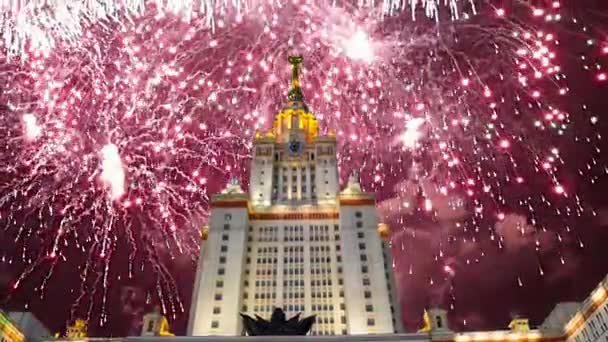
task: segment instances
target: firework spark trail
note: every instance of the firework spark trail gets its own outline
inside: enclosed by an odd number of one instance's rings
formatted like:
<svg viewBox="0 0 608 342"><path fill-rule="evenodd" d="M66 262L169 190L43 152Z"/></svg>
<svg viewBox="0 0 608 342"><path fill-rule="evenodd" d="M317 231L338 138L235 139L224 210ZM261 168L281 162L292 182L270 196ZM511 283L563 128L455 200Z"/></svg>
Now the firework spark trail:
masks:
<svg viewBox="0 0 608 342"><path fill-rule="evenodd" d="M145 0L112 0L92 1L70 0L55 1L41 0L8 0L0 2L0 24L3 34L3 43L10 55L26 55L27 45L47 52L64 41L74 43L81 39L83 28L91 24L105 25L107 21L118 21L124 25L131 23L133 16L138 17L145 14L147 9L152 5L163 11L178 15L188 22L202 17L204 27L215 30L217 23L226 12L242 15L261 5L260 0L234 0L230 1L214 0L178 0L149 2ZM442 0L382 0L382 13L391 15L409 5L414 19L417 8L423 8L426 16L439 20L440 8L446 6L453 19L458 19L460 6L464 3L474 10L474 0L445 0L442 7ZM369 8L376 8L376 0L359 2ZM280 1L276 1L276 7L280 8L286 5ZM336 5L336 1L332 0L325 3ZM318 3L326 2L322 0Z"/></svg>
<svg viewBox="0 0 608 342"><path fill-rule="evenodd" d="M102 155L102 170L101 178L110 189L111 197L114 200L119 199L125 192L124 188L125 176L124 171L118 150L116 146L112 144L108 144L103 147L101 151Z"/></svg>
<svg viewBox="0 0 608 342"><path fill-rule="evenodd" d="M67 14L31 7L20 13L36 13L27 24L4 30L6 58L0 76L5 90L0 96L9 107L1 118L0 206L6 234L22 251L23 272L14 283L16 289L37 268L57 269L83 260L73 314L86 305L89 318L97 306L95 294L103 291L101 325L107 318L104 306L108 284L120 280L109 278L110 259L123 252L129 264L121 272L130 280L151 269L157 280L155 291L164 311L174 315L184 311L169 264L182 254L193 260L198 254L198 228L191 221L193 211L205 218L209 193L216 192L230 174L246 179L250 145L256 130L267 127L286 99L288 67L285 56L295 51L305 54L304 97L324 127L337 133L341 145L339 154L341 175L360 168L366 187L380 193L388 210L387 219L417 207L436 220L448 217L458 229L494 232L493 223L503 220L508 210L525 210L540 228L550 225L533 214L550 205L565 222L588 211L575 191L576 185L560 184L559 171L565 163L557 147L567 136L571 116L552 104L558 96L568 96L568 85L559 65L557 37L545 28L558 20L559 6L548 6L540 16L533 8L516 21L507 19L509 13L488 6L480 16L470 1L389 1L331 6L324 2L281 3L172 1L174 8L143 7L143 1L128 1L130 11L120 12L107 1L86 3L103 7L71 9L79 13L51 37L42 28ZM422 5L432 20L443 9L458 21L444 21L408 19ZM522 198L505 195L507 189L523 185L529 174L543 178L529 190L519 189ZM215 14L220 2L239 7L223 15ZM16 49L10 34L19 34L29 43ZM416 239L415 234L395 234L403 249L403 239ZM48 24L37 31L28 31L32 21ZM395 191L392 186L413 180L416 184ZM401 216L394 223L405 232L407 223ZM189 6L199 4L206 9L192 13ZM52 271L37 290L43 293ZM40 32L39 38L22 36L27 32ZM472 208L471 214L454 215ZM445 255L440 242L438 255ZM34 249L32 239L42 246Z"/></svg>

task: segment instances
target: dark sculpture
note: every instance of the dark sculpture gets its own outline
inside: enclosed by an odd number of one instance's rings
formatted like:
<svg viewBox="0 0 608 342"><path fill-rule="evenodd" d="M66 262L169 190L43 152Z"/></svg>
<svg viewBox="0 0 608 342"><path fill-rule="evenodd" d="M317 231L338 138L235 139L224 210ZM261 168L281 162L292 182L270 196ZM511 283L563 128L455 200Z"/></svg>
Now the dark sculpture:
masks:
<svg viewBox="0 0 608 342"><path fill-rule="evenodd" d="M310 316L300 320L300 312L288 320L286 320L286 316L284 312L281 308L275 308L270 320L269 322L256 314L255 319L240 312L246 332L248 336L277 335L305 335L308 333L315 321L315 315Z"/></svg>

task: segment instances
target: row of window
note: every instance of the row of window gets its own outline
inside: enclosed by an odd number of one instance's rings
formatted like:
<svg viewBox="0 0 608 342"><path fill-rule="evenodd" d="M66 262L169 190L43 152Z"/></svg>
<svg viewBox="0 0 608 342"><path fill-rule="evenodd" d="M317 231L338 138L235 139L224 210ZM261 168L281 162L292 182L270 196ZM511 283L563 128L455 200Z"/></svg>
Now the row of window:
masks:
<svg viewBox="0 0 608 342"><path fill-rule="evenodd" d="M332 280L330 279L324 279L320 280L320 279L318 280L311 280L310 284L312 285L310 286L331 286L332 284Z"/></svg>
<svg viewBox="0 0 608 342"><path fill-rule="evenodd" d="M327 235L322 232L328 232L328 226L309 226L312 235ZM262 235L274 235L278 233L278 227L260 227L258 232ZM285 233L299 232L303 233L303 226L295 226L297 227L285 226ZM356 221L356 228L363 228L363 222L361 221ZM223 227L224 230L230 230L230 224L226 223ZM339 225L334 225L334 231L339 231ZM363 237L364 232L358 232L358 237ZM248 231L252 232L254 227L250 226ZM228 238L225 239L228 240Z"/></svg>
<svg viewBox="0 0 608 342"><path fill-rule="evenodd" d="M608 304L604 304L603 308L597 309L595 314L587 320L587 325L579 332L575 338L575 342L582 342L592 340L596 340L603 334L608 331ZM605 340L608 342L608 335Z"/></svg>
<svg viewBox="0 0 608 342"><path fill-rule="evenodd" d="M276 280L271 280L273 281L267 280L269 281L261 280L257 280L255 281L255 285L256 287L273 286L277 286L277 284Z"/></svg>

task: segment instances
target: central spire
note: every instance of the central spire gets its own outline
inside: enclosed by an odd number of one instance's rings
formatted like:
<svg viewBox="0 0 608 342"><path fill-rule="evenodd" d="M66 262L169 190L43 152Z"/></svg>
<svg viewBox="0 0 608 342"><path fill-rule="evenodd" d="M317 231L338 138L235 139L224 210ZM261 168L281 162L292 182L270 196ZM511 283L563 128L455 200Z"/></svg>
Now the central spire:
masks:
<svg viewBox="0 0 608 342"><path fill-rule="evenodd" d="M290 55L288 61L292 67L292 74L288 96L288 100L282 109L275 117L272 130L272 134L279 142L284 143L296 136L301 136L302 140L310 143L318 136L318 124L313 114L305 103L302 89L300 81L301 65L304 58L300 55Z"/></svg>
<svg viewBox="0 0 608 342"><path fill-rule="evenodd" d="M300 75L300 66L303 61L303 56L289 56L288 59L289 62L292 66L292 71L291 88L288 94L288 99L291 101L303 101L303 95L299 79Z"/></svg>

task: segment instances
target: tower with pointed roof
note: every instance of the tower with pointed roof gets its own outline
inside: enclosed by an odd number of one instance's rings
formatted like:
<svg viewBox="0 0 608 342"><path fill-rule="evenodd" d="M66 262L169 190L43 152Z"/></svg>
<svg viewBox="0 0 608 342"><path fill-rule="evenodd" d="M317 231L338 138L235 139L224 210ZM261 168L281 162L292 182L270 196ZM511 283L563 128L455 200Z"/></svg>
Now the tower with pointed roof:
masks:
<svg viewBox="0 0 608 342"><path fill-rule="evenodd" d="M275 307L282 307L289 316L299 312L318 316L311 332L316 335L338 335L392 333L402 330L399 301L392 271L392 260L388 244L388 226L379 224L374 197L362 190L357 174L353 173L341 193L339 185L335 135L320 135L316 118L305 102L300 80L302 56L291 56L288 61L292 66L292 77L286 105L276 115L271 129L266 132L257 132L254 140L248 194L243 190L238 182L231 181L223 191L212 198L209 228L204 231L192 300L188 330L189 335L240 335L244 331L238 313L257 314L268 319Z"/></svg>

